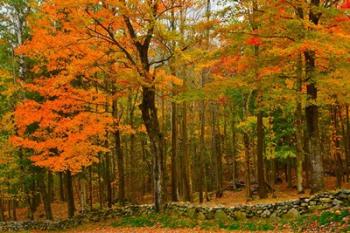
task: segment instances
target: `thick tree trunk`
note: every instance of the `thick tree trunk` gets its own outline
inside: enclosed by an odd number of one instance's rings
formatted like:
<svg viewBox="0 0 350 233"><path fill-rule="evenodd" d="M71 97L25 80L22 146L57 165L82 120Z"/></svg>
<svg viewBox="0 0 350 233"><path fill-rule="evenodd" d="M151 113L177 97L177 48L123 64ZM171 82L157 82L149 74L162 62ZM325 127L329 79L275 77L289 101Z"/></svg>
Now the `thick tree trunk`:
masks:
<svg viewBox="0 0 350 233"><path fill-rule="evenodd" d="M315 193L324 190L323 169L323 162L320 147L319 122L319 113L317 103L317 92L318 92L314 78L314 75L316 63L316 55L315 51L308 50L304 52L305 61L306 65L305 69L306 73L306 77L308 81L307 88L307 100L308 102L305 111L307 130L308 143L310 163L311 167L311 176L310 183L311 193ZM313 12L318 8L320 4L320 0L312 0L310 9L309 14L309 22L317 26L321 15L319 12Z"/></svg>
<svg viewBox="0 0 350 233"><path fill-rule="evenodd" d="M68 217L70 218L74 217L75 207L74 201L73 184L72 175L70 171L67 171L66 173L66 177L67 195L67 199Z"/></svg>
<svg viewBox="0 0 350 233"><path fill-rule="evenodd" d="M140 107L142 114L142 118L145 125L150 140L152 153L153 153L153 169L154 191L154 199L155 207L156 211L161 211L164 204L163 200L164 190L162 179L163 171L162 172L163 154L163 143L164 139L159 126L159 121L155 104L155 91L154 87L143 87L142 100Z"/></svg>
<svg viewBox="0 0 350 233"><path fill-rule="evenodd" d="M310 163L311 167L310 182L311 193L315 193L323 190L324 186L323 173L323 164L322 157L320 149L319 121L318 116L319 113L317 104L315 103L317 100L317 89L315 84L313 80L309 80L309 82L307 85L307 91L308 103L305 109L306 122L307 126L307 132L309 153ZM307 77L311 78L314 71L315 63L315 53L312 51L308 51L304 53L306 61L306 67Z"/></svg>

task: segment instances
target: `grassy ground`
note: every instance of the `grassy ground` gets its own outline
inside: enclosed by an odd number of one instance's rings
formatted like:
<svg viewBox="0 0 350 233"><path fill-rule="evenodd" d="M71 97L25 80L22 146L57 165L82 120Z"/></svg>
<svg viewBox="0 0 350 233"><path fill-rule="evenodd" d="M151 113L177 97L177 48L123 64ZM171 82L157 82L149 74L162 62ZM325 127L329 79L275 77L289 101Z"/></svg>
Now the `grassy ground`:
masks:
<svg viewBox="0 0 350 233"><path fill-rule="evenodd" d="M100 223L92 224L88 224L64 231L58 232L73 233L160 233L185 233L189 232L198 233L207 233L211 232L224 233L231 232L235 233L246 232L279 232L283 233L296 232L316 232L320 233L327 232L350 232L350 213L349 209L341 209L306 215L291 219L282 218L270 219L245 219L238 221L234 221L227 219L223 219L219 218L211 220L202 220L193 218L155 214L144 216L135 216L118 218ZM40 231L21 232L24 233L44 233Z"/></svg>

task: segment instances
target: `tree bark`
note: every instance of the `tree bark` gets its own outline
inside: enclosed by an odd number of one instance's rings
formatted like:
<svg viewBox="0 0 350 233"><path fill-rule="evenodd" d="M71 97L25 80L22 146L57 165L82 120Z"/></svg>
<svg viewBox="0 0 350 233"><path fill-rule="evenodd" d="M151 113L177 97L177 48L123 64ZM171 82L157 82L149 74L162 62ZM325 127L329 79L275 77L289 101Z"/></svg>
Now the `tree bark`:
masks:
<svg viewBox="0 0 350 233"><path fill-rule="evenodd" d="M39 187L42 200L44 207L44 208L46 219L51 220L53 219L52 211L51 206L50 194L46 188L45 182L44 179L39 179L38 182ZM50 182L50 180L48 177L48 182ZM50 186L50 184L47 185Z"/></svg>
<svg viewBox="0 0 350 233"><path fill-rule="evenodd" d="M140 107L142 114L142 118L145 125L150 140L152 153L153 153L153 169L154 191L154 199L155 207L156 211L161 211L164 204L163 200L164 190L162 179L163 172L162 170L163 166L162 165L164 156L163 153L163 141L164 139L159 126L159 121L155 104L155 87L143 87L142 100Z"/></svg>
<svg viewBox="0 0 350 233"><path fill-rule="evenodd" d="M64 189L64 185L63 174L61 171L59 174L59 189L60 199L61 201L65 201L65 197L64 193L65 193Z"/></svg>
<svg viewBox="0 0 350 233"><path fill-rule="evenodd" d="M320 147L319 122L319 113L317 103L317 94L318 92L315 81L313 76L315 71L316 61L315 62L316 55L315 51L307 50L304 54L306 65L305 69L306 73L306 79L308 80L307 89L307 105L305 109L308 142L311 171L310 183L311 193L315 193L324 190L323 169L323 162ZM311 5L309 13L309 21L313 24L317 26L321 15L319 12L313 12L318 8L320 4L320 0L311 0Z"/></svg>
<svg viewBox="0 0 350 233"><path fill-rule="evenodd" d="M263 112L259 111L257 118L257 165L258 185L258 193L260 198L265 198L267 197L267 193L265 181L264 168L264 162L263 147L264 139L263 120Z"/></svg>
<svg viewBox="0 0 350 233"><path fill-rule="evenodd" d="M318 119L318 107L315 102L317 101L317 89L315 84L311 79L307 85L307 91L308 103L305 109L306 122L307 126L307 131L309 154L311 168L310 179L310 183L311 193L315 193L324 190L323 169L323 163L320 148L319 122ZM310 78L314 71L315 63L315 53L312 51L308 51L304 53L306 60L306 70Z"/></svg>
<svg viewBox="0 0 350 233"><path fill-rule="evenodd" d="M247 133L244 133L243 138L244 142L245 154L245 163L246 167L245 176L246 194L246 196L247 200L251 200L252 196L251 188L250 171L250 146L249 137Z"/></svg>
<svg viewBox="0 0 350 233"><path fill-rule="evenodd" d="M123 151L121 145L121 139L120 132L118 128L119 124L118 108L118 104L116 99L114 100L113 101L113 107L112 105L113 111L113 117L116 122L116 125L117 129L114 134L115 146L116 153L117 157L118 177L118 198L119 202L124 203L125 201L125 177L124 160L124 156Z"/></svg>
<svg viewBox="0 0 350 233"><path fill-rule="evenodd" d="M295 132L296 140L296 171L297 185L297 189L298 193L302 193L304 192L303 187L303 162L304 158L303 143L303 132L302 107L301 98L302 92L301 94L302 88L302 58L300 54L297 59L297 72L296 70L297 76L297 90L296 105L295 118L295 122L296 134Z"/></svg>
<svg viewBox="0 0 350 233"><path fill-rule="evenodd" d="M177 133L177 107L175 102L171 102L172 112L171 119L172 125L172 129L171 136L172 134L171 141L172 148L171 151L171 173L172 181L171 179L172 195L172 201L176 202L179 200L179 196L177 182Z"/></svg>
<svg viewBox="0 0 350 233"><path fill-rule="evenodd" d="M189 156L189 145L187 127L187 104L184 102L182 106L182 115L183 113L182 120L182 143L183 163L181 164L182 168L182 175L184 187L184 200L190 202L192 201L192 186L190 170L190 161L191 163Z"/></svg>
<svg viewBox="0 0 350 233"><path fill-rule="evenodd" d="M75 208L74 199L73 186L72 175L70 171L67 171L66 173L66 177L67 195L67 199L68 217L70 218L74 217Z"/></svg>

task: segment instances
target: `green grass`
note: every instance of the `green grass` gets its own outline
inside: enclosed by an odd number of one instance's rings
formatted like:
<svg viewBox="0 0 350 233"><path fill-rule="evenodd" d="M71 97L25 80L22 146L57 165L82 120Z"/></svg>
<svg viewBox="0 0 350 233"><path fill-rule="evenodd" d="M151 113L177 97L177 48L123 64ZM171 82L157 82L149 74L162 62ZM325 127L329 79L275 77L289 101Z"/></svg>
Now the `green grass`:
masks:
<svg viewBox="0 0 350 233"><path fill-rule="evenodd" d="M256 221L252 220L248 221L240 222L232 220L232 222L228 224L224 224L220 219L201 221L197 219L180 216L166 215L157 214L153 214L148 216L139 216L125 217L119 218L112 223L112 227L148 227L159 226L163 228L169 228L173 229L180 228L192 228L197 227L208 230L213 229L224 229L230 231L240 230L255 231L267 231L275 229L269 222L271 220L260 221Z"/></svg>
<svg viewBox="0 0 350 233"><path fill-rule="evenodd" d="M347 209L340 212L325 211L318 215L312 214L304 215L292 220L284 218L278 219L256 219L236 220L228 221L227 219L223 220L219 218L209 220L205 220L170 214L156 214L127 217L122 217L115 220L112 224L113 227L149 227L158 226L164 228L169 228L173 229L180 228L192 228L197 227L205 230L222 229L229 231L265 231L282 230L286 228L290 229L295 232L302 232L317 223L318 226L325 227L331 224L338 223L341 225L345 223L344 219L346 217L350 216L350 213ZM345 224L343 227L349 227Z"/></svg>
<svg viewBox="0 0 350 233"><path fill-rule="evenodd" d="M344 210L338 214L333 212L327 211L324 212L319 216L318 221L321 226L326 226L333 222L339 222L337 223L343 222L344 217L346 217L350 215L350 214L348 210Z"/></svg>

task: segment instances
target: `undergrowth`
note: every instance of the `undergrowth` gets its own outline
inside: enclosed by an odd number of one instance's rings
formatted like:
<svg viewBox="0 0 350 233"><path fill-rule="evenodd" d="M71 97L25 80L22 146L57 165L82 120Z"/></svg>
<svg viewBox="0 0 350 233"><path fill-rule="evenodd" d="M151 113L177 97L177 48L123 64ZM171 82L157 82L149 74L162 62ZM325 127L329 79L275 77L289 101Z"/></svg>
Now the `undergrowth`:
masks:
<svg viewBox="0 0 350 233"><path fill-rule="evenodd" d="M169 228L173 229L178 228L198 228L206 230L219 229L223 229L229 231L276 231L276 232L287 229L293 232L304 232L308 229L320 229L320 232L349 232L350 228L348 224L350 221L350 214L349 210L343 210L341 211L325 211L319 214L314 214L304 215L291 219L282 218L270 219L257 219L233 220L228 221L220 219L205 220L191 217L182 216L167 214L154 214L137 216L123 217L116 219L112 224L113 227L154 227Z"/></svg>

